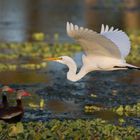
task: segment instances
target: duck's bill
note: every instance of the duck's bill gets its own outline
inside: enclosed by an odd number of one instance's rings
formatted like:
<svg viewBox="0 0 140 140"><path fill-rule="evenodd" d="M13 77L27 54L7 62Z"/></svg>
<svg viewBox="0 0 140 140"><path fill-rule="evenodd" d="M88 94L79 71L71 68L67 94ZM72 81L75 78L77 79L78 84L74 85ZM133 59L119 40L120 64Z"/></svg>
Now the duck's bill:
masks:
<svg viewBox="0 0 140 140"><path fill-rule="evenodd" d="M43 61L51 61L62 60L62 58L60 57L51 57L49 58L44 58Z"/></svg>
<svg viewBox="0 0 140 140"><path fill-rule="evenodd" d="M31 94L29 92L25 91L22 93L22 96L31 96Z"/></svg>
<svg viewBox="0 0 140 140"><path fill-rule="evenodd" d="M15 89L9 87L8 90L9 93L11 93L15 92Z"/></svg>

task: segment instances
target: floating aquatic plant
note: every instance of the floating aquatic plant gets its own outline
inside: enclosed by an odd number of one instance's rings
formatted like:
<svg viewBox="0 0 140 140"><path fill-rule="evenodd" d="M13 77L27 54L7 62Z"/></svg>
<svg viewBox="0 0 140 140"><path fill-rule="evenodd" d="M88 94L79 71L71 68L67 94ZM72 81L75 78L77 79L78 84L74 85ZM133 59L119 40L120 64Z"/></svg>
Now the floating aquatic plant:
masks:
<svg viewBox="0 0 140 140"><path fill-rule="evenodd" d="M11 70L15 70L19 68L32 69L40 69L46 67L46 64L42 62L42 59L45 57L55 57L63 55L68 55L70 56L77 52L83 51L79 45L74 44L70 44L66 43L62 44L59 43L59 35L57 34L54 35L54 43L55 44L51 45L44 41L46 35L43 33L35 33L34 32L33 37L35 41L34 42L14 43L0 43L0 71ZM140 62L140 56L139 58L140 50L140 35L131 33L130 36L131 41L132 43L132 47L130 55L127 57L127 61L128 60L135 63Z"/></svg>
<svg viewBox="0 0 140 140"><path fill-rule="evenodd" d="M140 130L131 126L124 127L111 124L105 121L100 119L86 120L80 120L82 119L74 120L64 120L62 121L54 119L46 122L26 122L14 124L8 124L1 122L0 125L0 138L6 137L6 139L18 139L22 140L27 139L33 140L32 139L42 140L51 139L62 139L60 140L67 139L81 139L86 140L95 139L111 139L115 140L115 139L119 140L123 139L126 140L130 139L128 140L138 139L140 135Z"/></svg>
<svg viewBox="0 0 140 140"><path fill-rule="evenodd" d="M0 71L11 70L15 70L19 68L28 69L32 69L32 70L36 69L40 69L46 67L46 62L42 62L42 60L44 57L48 57L65 55L69 55L71 56L72 54L81 50L80 46L69 44L58 44L50 45L45 42L26 42L24 43L0 43Z"/></svg>
<svg viewBox="0 0 140 140"><path fill-rule="evenodd" d="M124 105L126 106L121 105L117 107L111 108L112 111L117 113L118 115L122 116L123 115L127 116L132 115L137 115L135 116L140 115L140 103L136 103L138 104L130 105Z"/></svg>
<svg viewBox="0 0 140 140"><path fill-rule="evenodd" d="M84 110L86 113L90 112L94 112L104 110L103 108L98 106L92 105L85 105Z"/></svg>
<svg viewBox="0 0 140 140"><path fill-rule="evenodd" d="M39 33L34 33L32 36L34 40L39 41L43 41L45 38L45 34L41 32L37 32Z"/></svg>

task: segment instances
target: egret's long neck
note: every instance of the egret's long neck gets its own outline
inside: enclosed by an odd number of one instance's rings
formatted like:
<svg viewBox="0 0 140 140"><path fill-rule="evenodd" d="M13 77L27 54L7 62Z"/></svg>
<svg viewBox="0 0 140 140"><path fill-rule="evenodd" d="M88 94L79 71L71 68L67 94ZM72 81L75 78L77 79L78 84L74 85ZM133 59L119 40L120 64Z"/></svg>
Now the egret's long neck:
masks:
<svg viewBox="0 0 140 140"><path fill-rule="evenodd" d="M69 80L74 82L79 80L87 74L87 73L84 66L82 66L81 71L80 69L79 73L76 74L77 70L77 66L73 59L70 59L72 60L68 62L67 65L69 69L69 70L67 74L67 79L69 79Z"/></svg>

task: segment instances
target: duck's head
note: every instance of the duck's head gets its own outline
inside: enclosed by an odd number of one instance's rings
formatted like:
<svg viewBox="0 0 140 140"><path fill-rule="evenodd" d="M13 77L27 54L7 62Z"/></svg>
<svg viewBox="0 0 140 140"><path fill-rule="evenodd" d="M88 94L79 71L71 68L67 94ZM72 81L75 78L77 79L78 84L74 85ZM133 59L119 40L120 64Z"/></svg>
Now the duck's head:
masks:
<svg viewBox="0 0 140 140"><path fill-rule="evenodd" d="M10 86L3 86L1 89L2 92L5 92L12 93L16 91L14 89L9 87Z"/></svg>
<svg viewBox="0 0 140 140"><path fill-rule="evenodd" d="M31 94L24 90L17 90L17 99L20 99L25 96L31 96Z"/></svg>

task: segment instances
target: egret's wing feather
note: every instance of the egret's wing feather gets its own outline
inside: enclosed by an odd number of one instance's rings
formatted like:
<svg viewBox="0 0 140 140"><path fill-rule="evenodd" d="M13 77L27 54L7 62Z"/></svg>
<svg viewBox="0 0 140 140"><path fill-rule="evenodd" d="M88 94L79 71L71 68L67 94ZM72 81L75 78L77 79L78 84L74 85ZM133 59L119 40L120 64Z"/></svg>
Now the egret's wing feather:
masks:
<svg viewBox="0 0 140 140"><path fill-rule="evenodd" d="M128 36L123 31L116 29L114 31L112 26L109 30L107 25L105 29L103 24L101 28L101 29L101 33L100 31L101 35L102 35L109 39L116 44L116 45L119 49L121 53L122 58L124 58L129 54L130 50L130 48L131 44Z"/></svg>
<svg viewBox="0 0 140 140"><path fill-rule="evenodd" d="M76 26L78 25L74 25L71 23L67 22L67 34L71 37L75 39L83 48L85 52L87 55L102 56L106 56L110 57L121 58L121 55L119 50L117 46L109 39L104 36L93 31L86 28L80 27ZM106 30L106 32L109 28L108 25L103 31Z"/></svg>

